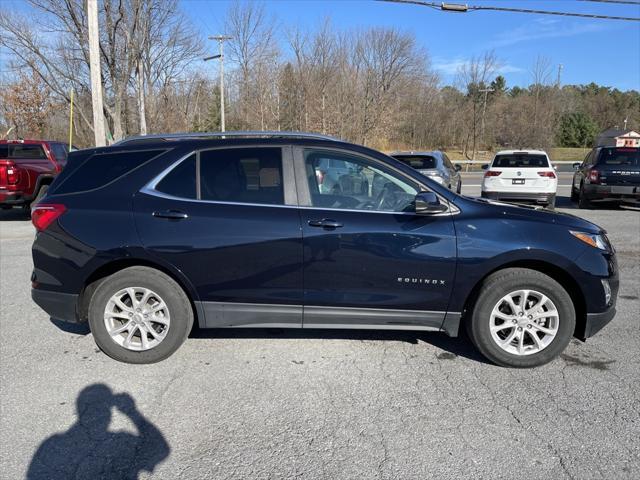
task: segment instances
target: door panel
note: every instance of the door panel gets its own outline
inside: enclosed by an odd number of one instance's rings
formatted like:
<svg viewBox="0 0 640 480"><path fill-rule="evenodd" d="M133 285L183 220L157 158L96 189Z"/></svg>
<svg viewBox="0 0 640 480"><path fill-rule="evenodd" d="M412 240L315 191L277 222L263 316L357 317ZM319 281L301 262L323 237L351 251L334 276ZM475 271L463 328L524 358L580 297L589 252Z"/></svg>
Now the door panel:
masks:
<svg viewBox="0 0 640 480"><path fill-rule="evenodd" d="M451 215L415 215L412 203L416 193L425 188L382 163L366 157L355 157L350 153L335 151L320 152L316 149L296 151L296 176L299 188L298 197L308 204L300 209L303 230L304 326L374 326L392 328L441 327L448 304L456 266L456 238ZM325 194L318 183L321 178L313 173L322 157L337 158L354 164L353 170L368 180L368 191L354 194Z"/></svg>
<svg viewBox="0 0 640 480"><path fill-rule="evenodd" d="M304 305L309 305L446 311L453 282L456 262L456 241L451 216L430 216L310 209L302 209L304 245ZM343 225L337 228L312 227L308 223L319 219L329 219Z"/></svg>
<svg viewBox="0 0 640 480"><path fill-rule="evenodd" d="M139 234L146 251L181 270L194 285L206 316L206 327L241 326L260 326L278 324L301 327L302 319L302 241L299 212L295 206L274 204L290 202L282 183L291 181L292 169L285 167L283 176L278 152L272 148L266 153L257 148L198 151L162 178L145 188L134 197L134 211Z"/></svg>
<svg viewBox="0 0 640 480"><path fill-rule="evenodd" d="M135 199L136 223L143 245L150 254L160 257L182 271L194 284L207 315L207 326L232 326L239 322L246 324L247 320L226 315L223 319L219 314L221 305L206 305L211 302L280 305L302 305L302 244L299 215L295 208L281 207L234 205L168 199L146 194L138 194ZM182 211L188 217L178 220L154 216L153 212ZM296 319L288 315L285 323L301 323L301 311Z"/></svg>

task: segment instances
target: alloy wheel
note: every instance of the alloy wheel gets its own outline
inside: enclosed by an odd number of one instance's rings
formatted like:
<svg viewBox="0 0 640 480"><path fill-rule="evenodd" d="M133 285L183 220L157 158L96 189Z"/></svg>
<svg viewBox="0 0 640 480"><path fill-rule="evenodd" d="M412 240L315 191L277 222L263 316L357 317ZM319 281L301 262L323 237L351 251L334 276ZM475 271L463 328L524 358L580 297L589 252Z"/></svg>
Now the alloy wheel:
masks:
<svg viewBox="0 0 640 480"><path fill-rule="evenodd" d="M500 348L511 354L522 356L538 353L550 345L557 335L560 320L558 311L552 300L544 294L534 290L517 290L502 297L493 308L490 318L490 325L491 337Z"/></svg>
<svg viewBox="0 0 640 480"><path fill-rule="evenodd" d="M119 345L129 350L138 351L148 350L157 346L164 340L170 327L170 315L168 307L162 298L152 290L142 287L128 287L117 292L108 300L104 313L104 324L112 340Z"/></svg>

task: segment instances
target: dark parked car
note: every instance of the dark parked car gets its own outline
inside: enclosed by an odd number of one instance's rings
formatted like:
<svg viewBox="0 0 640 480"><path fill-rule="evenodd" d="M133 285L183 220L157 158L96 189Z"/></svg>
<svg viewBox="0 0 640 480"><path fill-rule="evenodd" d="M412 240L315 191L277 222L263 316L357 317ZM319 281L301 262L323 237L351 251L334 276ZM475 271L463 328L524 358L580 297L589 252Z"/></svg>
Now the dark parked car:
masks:
<svg viewBox="0 0 640 480"><path fill-rule="evenodd" d="M111 147L83 150L70 154L68 166L51 186L45 199L33 209L32 220L37 230L33 248L32 298L55 319L88 323L99 347L114 359L135 363L157 362L171 355L187 337L195 320L201 328L227 327L351 328L442 331L455 337L463 324L481 352L500 366L531 367L550 361L564 349L573 335L585 340L613 319L619 282L615 254L602 228L577 217L460 196L398 161L368 148L310 134L227 133L220 135L137 137ZM378 188L354 194L323 192L315 171L328 157L377 180Z"/></svg>
<svg viewBox="0 0 640 480"><path fill-rule="evenodd" d="M573 164L576 171L573 178L571 196L572 200L577 201L580 208L588 208L595 204L616 204L624 203L640 207L640 148L628 147L596 147L586 156L583 162Z"/></svg>
<svg viewBox="0 0 640 480"><path fill-rule="evenodd" d="M445 153L441 151L437 151L415 152L412 151L408 152L394 152L389 155L417 170L422 174L441 184L457 193L461 193L462 179L460 174L461 166L453 164Z"/></svg>
<svg viewBox="0 0 640 480"><path fill-rule="evenodd" d="M48 187L67 162L68 146L62 142L39 140L0 140L0 208L10 208L14 206L23 206L27 207L32 203L37 203L46 193Z"/></svg>

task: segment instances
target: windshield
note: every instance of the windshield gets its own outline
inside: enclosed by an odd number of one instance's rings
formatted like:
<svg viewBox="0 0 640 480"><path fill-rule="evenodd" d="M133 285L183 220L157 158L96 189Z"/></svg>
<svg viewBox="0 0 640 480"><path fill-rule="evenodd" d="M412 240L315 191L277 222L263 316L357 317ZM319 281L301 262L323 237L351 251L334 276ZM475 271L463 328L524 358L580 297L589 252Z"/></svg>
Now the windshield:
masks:
<svg viewBox="0 0 640 480"><path fill-rule="evenodd" d="M502 168L545 168L550 167L546 156L538 154L515 153L511 154L497 155L494 160L492 166Z"/></svg>
<svg viewBox="0 0 640 480"><path fill-rule="evenodd" d="M640 166L640 149L636 148L603 148L600 154L598 162L599 165L613 165L636 166Z"/></svg>
<svg viewBox="0 0 640 480"><path fill-rule="evenodd" d="M436 160L433 156L395 156L396 159L404 163L413 168L418 170L431 169L435 169L437 165Z"/></svg>

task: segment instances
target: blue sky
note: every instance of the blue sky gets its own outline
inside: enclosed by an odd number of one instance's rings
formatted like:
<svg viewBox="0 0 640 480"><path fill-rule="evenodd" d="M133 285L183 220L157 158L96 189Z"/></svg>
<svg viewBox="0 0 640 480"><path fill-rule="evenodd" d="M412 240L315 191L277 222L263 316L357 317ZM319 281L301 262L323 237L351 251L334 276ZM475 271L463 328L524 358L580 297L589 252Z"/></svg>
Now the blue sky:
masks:
<svg viewBox="0 0 640 480"><path fill-rule="evenodd" d="M632 22L481 11L459 14L443 12L420 6L377 2L369 0L266 0L265 4L268 12L277 20L282 37L287 27L297 25L313 31L326 17L330 17L335 27L362 29L373 26L395 27L414 34L419 45L428 51L433 67L439 74L444 85L454 83L456 69L470 58L492 49L502 62L501 73L506 77L508 85L527 86L531 81L530 68L538 54L549 58L554 67L554 76L558 63L563 65L562 84L582 84L592 82L625 90L640 90L640 22ZM569 0L447 0L452 3L466 2L470 5L491 5L640 17L640 5L620 5ZM232 0L181 0L182 8L204 36L221 32L225 13ZM2 0L2 8L12 8L28 15L31 8L24 0ZM214 75L217 69L212 61L206 65Z"/></svg>
<svg viewBox="0 0 640 480"><path fill-rule="evenodd" d="M630 22L482 11L460 14L441 12L425 7L359 0L272 0L264 2L268 11L277 19L282 30L296 24L314 30L325 17L330 17L335 27L360 29L372 26L395 27L414 34L419 44L429 52L433 66L439 73L444 84L453 83L457 68L471 57L493 49L502 63L501 73L506 77L508 85L528 85L531 80L530 68L536 57L541 54L549 58L554 66L554 78L558 63L563 65L562 84L595 82L625 90L631 89L640 90L640 22ZM640 17L640 6L604 4L559 0L466 0L468 5L491 5ZM206 35L221 31L224 13L232 1L182 0L183 9ZM448 0L461 4L464 0Z"/></svg>

